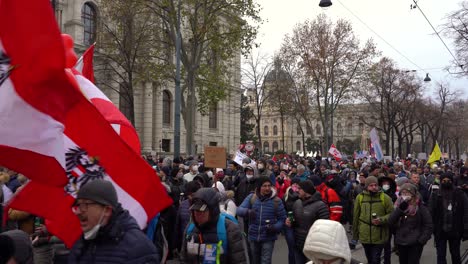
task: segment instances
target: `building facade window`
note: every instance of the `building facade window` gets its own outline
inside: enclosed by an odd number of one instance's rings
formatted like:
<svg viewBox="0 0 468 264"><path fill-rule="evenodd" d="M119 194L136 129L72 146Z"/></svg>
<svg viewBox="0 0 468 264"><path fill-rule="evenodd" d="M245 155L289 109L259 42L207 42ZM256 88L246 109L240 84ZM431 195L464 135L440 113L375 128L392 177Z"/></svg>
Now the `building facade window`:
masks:
<svg viewBox="0 0 468 264"><path fill-rule="evenodd" d="M274 141L272 144L272 148L273 152L279 151L278 150L278 146L279 146L277 141Z"/></svg>
<svg viewBox="0 0 468 264"><path fill-rule="evenodd" d="M84 26L84 35L83 42L85 46L88 46L92 44L96 41L97 21L97 15L96 8L93 3L87 2L83 5L81 16L82 22Z"/></svg>
<svg viewBox="0 0 468 264"><path fill-rule="evenodd" d="M363 123L359 123L359 133L363 133L364 129L364 124Z"/></svg>
<svg viewBox="0 0 468 264"><path fill-rule="evenodd" d="M274 136L278 135L278 129L276 125L273 127L273 135L276 135Z"/></svg>
<svg viewBox="0 0 468 264"><path fill-rule="evenodd" d="M353 134L353 128L352 123L348 123L347 128L347 134Z"/></svg>
<svg viewBox="0 0 468 264"><path fill-rule="evenodd" d="M209 146L217 146L217 142L209 142Z"/></svg>
<svg viewBox="0 0 468 264"><path fill-rule="evenodd" d="M296 133L297 135L301 135L301 127L298 123L296 130Z"/></svg>
<svg viewBox="0 0 468 264"><path fill-rule="evenodd" d="M217 127L217 120L218 114L217 116L218 111L218 107L219 106L215 105L210 108L209 117L209 128L212 129L216 129Z"/></svg>
<svg viewBox="0 0 468 264"><path fill-rule="evenodd" d="M339 124L338 122L337 127L337 133L338 135L342 135L343 133L343 128L340 122Z"/></svg>
<svg viewBox="0 0 468 264"><path fill-rule="evenodd" d="M306 125L306 133L307 135L311 135L312 133L310 126Z"/></svg>
<svg viewBox="0 0 468 264"><path fill-rule="evenodd" d="M302 142L298 141L296 143L296 151L300 151L301 149L301 143Z"/></svg>
<svg viewBox="0 0 468 264"><path fill-rule="evenodd" d="M169 139L162 139L161 142L161 150L164 152L170 152L170 148L171 140Z"/></svg>
<svg viewBox="0 0 468 264"><path fill-rule="evenodd" d="M269 130L268 126L264 126L264 135L267 136L268 136L269 133L268 129Z"/></svg>
<svg viewBox="0 0 468 264"><path fill-rule="evenodd" d="M266 140L263 144L263 148L264 152L269 152L269 144Z"/></svg>
<svg viewBox="0 0 468 264"><path fill-rule="evenodd" d="M172 124L171 123L171 94L169 91L165 90L164 90L162 94L162 102L163 100L162 106L163 124L168 125Z"/></svg>
<svg viewBox="0 0 468 264"><path fill-rule="evenodd" d="M316 133L317 135L321 135L322 134L321 127L318 123L316 126Z"/></svg>

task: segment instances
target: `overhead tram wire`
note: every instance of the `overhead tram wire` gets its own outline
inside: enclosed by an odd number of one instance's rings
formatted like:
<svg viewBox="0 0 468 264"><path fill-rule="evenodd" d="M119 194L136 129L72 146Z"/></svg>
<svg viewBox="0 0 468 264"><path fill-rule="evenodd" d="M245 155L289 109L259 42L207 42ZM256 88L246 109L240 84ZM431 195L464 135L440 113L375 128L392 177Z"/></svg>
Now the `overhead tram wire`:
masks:
<svg viewBox="0 0 468 264"><path fill-rule="evenodd" d="M411 60L387 41L379 34L369 26L361 19L355 14L347 7L340 1L336 1L339 3L351 14L357 19L368 29L372 32L379 38L383 41L390 47L404 58L409 62L419 69L424 72L424 69L423 69L418 65Z"/></svg>
<svg viewBox="0 0 468 264"><path fill-rule="evenodd" d="M424 17L431 27L443 44L447 50L454 59L457 64L462 70L462 71L466 71L463 68L464 65L460 63L451 51L445 42L440 35L436 30L423 11L417 3L416 0L413 0L413 1L415 5Z"/></svg>

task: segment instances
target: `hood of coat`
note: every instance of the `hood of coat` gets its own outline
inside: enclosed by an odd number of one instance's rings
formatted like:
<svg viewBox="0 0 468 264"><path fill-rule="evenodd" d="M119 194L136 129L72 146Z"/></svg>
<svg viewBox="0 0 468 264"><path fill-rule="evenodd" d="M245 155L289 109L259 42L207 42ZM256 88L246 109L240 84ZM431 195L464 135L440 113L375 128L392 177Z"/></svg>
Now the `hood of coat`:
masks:
<svg viewBox="0 0 468 264"><path fill-rule="evenodd" d="M303 248L304 255L315 263L321 263L317 260L323 259L328 260L339 257L344 259L344 263L349 264L351 261L351 254L345 229L340 223L332 220L326 220L320 219L315 221L309 232L305 242L304 249Z"/></svg>
<svg viewBox="0 0 468 264"><path fill-rule="evenodd" d="M382 186L382 184L384 181L388 181L390 184L390 190L387 192L391 193L395 193L397 188L396 181L393 179L387 176L382 176L378 178L378 182L379 186Z"/></svg>
<svg viewBox="0 0 468 264"><path fill-rule="evenodd" d="M209 222L200 226L197 223L196 226L200 228L204 228L212 223L216 222L219 216L220 212L219 204L222 199L220 193L218 192L213 188L202 188L193 194L192 201L192 203L195 203L195 201L200 200L207 205L209 210L210 210L210 218Z"/></svg>

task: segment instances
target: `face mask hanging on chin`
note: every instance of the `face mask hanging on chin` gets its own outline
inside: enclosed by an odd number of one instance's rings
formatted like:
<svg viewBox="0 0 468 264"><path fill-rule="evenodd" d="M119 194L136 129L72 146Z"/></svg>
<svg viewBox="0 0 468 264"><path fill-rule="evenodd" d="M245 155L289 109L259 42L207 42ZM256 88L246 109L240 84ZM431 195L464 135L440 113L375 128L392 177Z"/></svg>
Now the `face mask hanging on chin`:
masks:
<svg viewBox="0 0 468 264"><path fill-rule="evenodd" d="M95 239L101 226L102 222L104 216L105 208L104 208L101 214L100 219L97 225L95 226L90 230L86 232L84 232L84 239L87 240L91 240Z"/></svg>

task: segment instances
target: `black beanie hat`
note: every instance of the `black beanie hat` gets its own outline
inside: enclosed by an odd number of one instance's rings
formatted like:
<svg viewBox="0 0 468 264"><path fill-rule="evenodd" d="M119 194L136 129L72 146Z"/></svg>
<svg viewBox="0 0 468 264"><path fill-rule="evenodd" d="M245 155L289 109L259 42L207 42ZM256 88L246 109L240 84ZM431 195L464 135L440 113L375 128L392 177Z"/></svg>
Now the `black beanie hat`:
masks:
<svg viewBox="0 0 468 264"><path fill-rule="evenodd" d="M312 195L316 192L316 190L314 186L314 183L311 182L313 181L307 180L299 183L300 188L305 192Z"/></svg>
<svg viewBox="0 0 468 264"><path fill-rule="evenodd" d="M256 183L256 187L259 191L261 187L265 182L270 182L271 184L271 182L270 178L266 177L261 177L257 179Z"/></svg>
<svg viewBox="0 0 468 264"><path fill-rule="evenodd" d="M291 180L291 184L295 184L294 183L298 184L300 182L300 178L296 177L295 177Z"/></svg>
<svg viewBox="0 0 468 264"><path fill-rule="evenodd" d="M321 177L317 175L313 175L312 177L311 175L311 179L314 185L315 186L319 186L323 181Z"/></svg>
<svg viewBox="0 0 468 264"><path fill-rule="evenodd" d="M103 205L109 205L116 209L118 204L118 200L116 191L113 185L110 181L102 180L103 179L99 179L88 182L80 188L77 194L77 199L86 199L91 200Z"/></svg>
<svg viewBox="0 0 468 264"><path fill-rule="evenodd" d="M443 179L448 178L453 182L453 173L449 172L445 172L447 173L443 173L440 178L441 183L443 180Z"/></svg>

